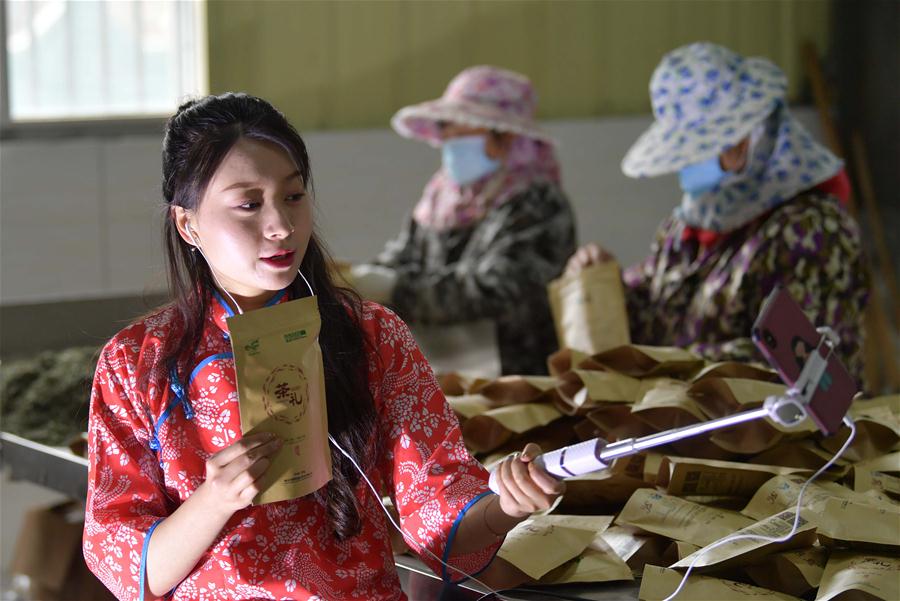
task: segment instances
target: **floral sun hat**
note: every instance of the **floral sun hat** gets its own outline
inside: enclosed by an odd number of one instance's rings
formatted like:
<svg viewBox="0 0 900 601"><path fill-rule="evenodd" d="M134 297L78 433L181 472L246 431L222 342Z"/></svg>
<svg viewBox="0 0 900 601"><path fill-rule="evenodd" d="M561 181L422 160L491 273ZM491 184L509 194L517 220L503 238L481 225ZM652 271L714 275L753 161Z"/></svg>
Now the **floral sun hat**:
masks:
<svg viewBox="0 0 900 601"><path fill-rule="evenodd" d="M678 48L665 55L653 74L650 84L651 103L656 121L644 132L627 153L622 163L622 171L629 177L646 177L675 172L686 166L712 158L742 140L780 104L784 102L787 88L786 75L768 59L756 57L745 58L726 48L706 41Z"/></svg>
<svg viewBox="0 0 900 601"><path fill-rule="evenodd" d="M491 66L475 66L466 69L452 79L443 95L438 99L406 107L397 112L391 120L391 125L401 136L422 140L436 147L441 145L439 122L445 121L517 134L530 138L553 144L554 140L534 122L536 95L529 79L521 74Z"/></svg>

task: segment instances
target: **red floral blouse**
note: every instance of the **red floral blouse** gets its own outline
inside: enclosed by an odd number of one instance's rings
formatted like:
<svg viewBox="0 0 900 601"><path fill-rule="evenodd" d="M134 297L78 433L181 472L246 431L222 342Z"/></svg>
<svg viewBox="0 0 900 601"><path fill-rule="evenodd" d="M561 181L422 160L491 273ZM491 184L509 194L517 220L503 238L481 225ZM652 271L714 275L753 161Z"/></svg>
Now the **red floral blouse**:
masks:
<svg viewBox="0 0 900 601"><path fill-rule="evenodd" d="M164 309L122 330L103 348L94 377L89 424L89 478L83 548L87 565L119 599L142 599L148 544L155 526L184 502L204 480L206 459L241 437L234 366L225 319L231 313L219 297L214 305L188 381L181 383L160 360L161 341L174 333L172 308ZM477 552L448 558L457 525L467 509L488 492L486 470L465 451L457 421L406 325L392 311L373 303L364 304L362 326L378 351L369 357L369 386L379 415L383 445L376 465L366 474L377 489L390 491L406 538L469 574L476 574L492 560L500 542ZM363 522L360 535L340 543L331 534L324 506L312 496L246 508L235 513L189 575L168 596L176 600L285 599L403 599L389 541L389 525L378 500L362 480L355 490ZM447 579L449 571L424 552L420 559ZM281 292L269 303L282 302L286 295Z"/></svg>

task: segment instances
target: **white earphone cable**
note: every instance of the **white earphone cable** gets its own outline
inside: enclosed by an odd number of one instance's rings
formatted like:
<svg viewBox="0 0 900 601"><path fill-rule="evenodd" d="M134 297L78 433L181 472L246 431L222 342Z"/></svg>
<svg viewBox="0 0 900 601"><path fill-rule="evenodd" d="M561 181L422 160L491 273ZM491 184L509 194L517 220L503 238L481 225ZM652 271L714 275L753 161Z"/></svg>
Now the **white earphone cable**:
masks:
<svg viewBox="0 0 900 601"><path fill-rule="evenodd" d="M662 601L672 601L681 591L685 585L697 561L708 552L730 542L741 540L757 540L772 543L787 542L798 530L803 496L808 486L823 473L828 470L847 449L855 437L856 431L856 425L849 416L844 416L844 422L851 430L849 437L835 455L803 484L798 494L793 524L791 529L786 535L779 537L771 537L748 534L730 536L720 540L702 549L691 562L678 586L672 594L667 597Z"/></svg>
<svg viewBox="0 0 900 601"><path fill-rule="evenodd" d="M472 580L489 591L487 594L495 594L498 592L475 577L458 568L449 565L428 549L420 545L405 533L399 525L398 525L382 502L381 496L353 457L344 450L330 434L328 436L329 440L341 454L345 456L355 467L367 484L390 522L397 531L403 536L404 540L419 551L423 551L447 568Z"/></svg>

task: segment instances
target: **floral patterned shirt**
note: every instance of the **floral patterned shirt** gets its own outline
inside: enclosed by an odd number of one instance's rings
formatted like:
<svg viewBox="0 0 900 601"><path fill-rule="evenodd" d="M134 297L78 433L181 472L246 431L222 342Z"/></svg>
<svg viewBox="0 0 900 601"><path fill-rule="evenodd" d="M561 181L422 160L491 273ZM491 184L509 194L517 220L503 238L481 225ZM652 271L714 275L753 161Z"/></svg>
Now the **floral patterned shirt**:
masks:
<svg viewBox="0 0 900 601"><path fill-rule="evenodd" d="M175 334L171 306L122 330L103 349L97 366L91 400L89 430L89 479L83 545L87 565L119 599L142 599L148 544L155 526L185 501L204 480L206 459L242 437L234 365L225 320L229 313L223 304L215 301L189 379L177 397L168 369L158 361L162 340ZM487 472L465 450L457 421L405 324L391 311L373 303L364 304L362 327L376 350L369 356L369 385L380 421L382 443L377 461L367 475L377 489L389 491L407 539L472 575L489 564L500 543L476 552L448 557L457 524L467 509L487 492ZM362 479L355 490L362 519L362 533L342 543L333 538L324 507L314 496L246 508L235 513L189 575L168 596L176 600L287 599L405 599L393 561L387 521L377 500ZM447 574L438 562L425 553L420 558L438 573ZM272 300L282 302L283 293Z"/></svg>
<svg viewBox="0 0 900 601"><path fill-rule="evenodd" d="M798 196L706 247L699 244L696 239L682 240L683 222L670 217L658 230L648 258L625 271L624 277L632 340L637 344L674 345L690 349L711 360L765 361L750 339L751 328L766 297L776 284L782 283L798 302L816 326L830 325L842 339L838 351L849 371L861 382L862 315L868 296L868 284L863 261L858 226L841 207L836 197L813 192Z"/></svg>

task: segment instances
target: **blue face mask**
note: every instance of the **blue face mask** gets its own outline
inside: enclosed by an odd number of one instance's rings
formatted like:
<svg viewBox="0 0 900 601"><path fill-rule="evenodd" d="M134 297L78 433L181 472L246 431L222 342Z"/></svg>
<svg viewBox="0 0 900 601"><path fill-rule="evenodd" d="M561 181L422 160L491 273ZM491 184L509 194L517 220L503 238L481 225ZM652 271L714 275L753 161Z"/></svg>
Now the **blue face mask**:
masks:
<svg viewBox="0 0 900 601"><path fill-rule="evenodd" d="M478 180L487 175L497 171L501 164L500 160L495 160L488 157L485 152L485 138L479 135L451 138L444 141L442 145L442 160L443 166L450 178L458 185L465 185Z"/></svg>
<svg viewBox="0 0 900 601"><path fill-rule="evenodd" d="M720 166L718 155L708 160L687 166L679 171L679 180L680 186L684 192L694 197L699 196L711 190L725 177L726 173Z"/></svg>

